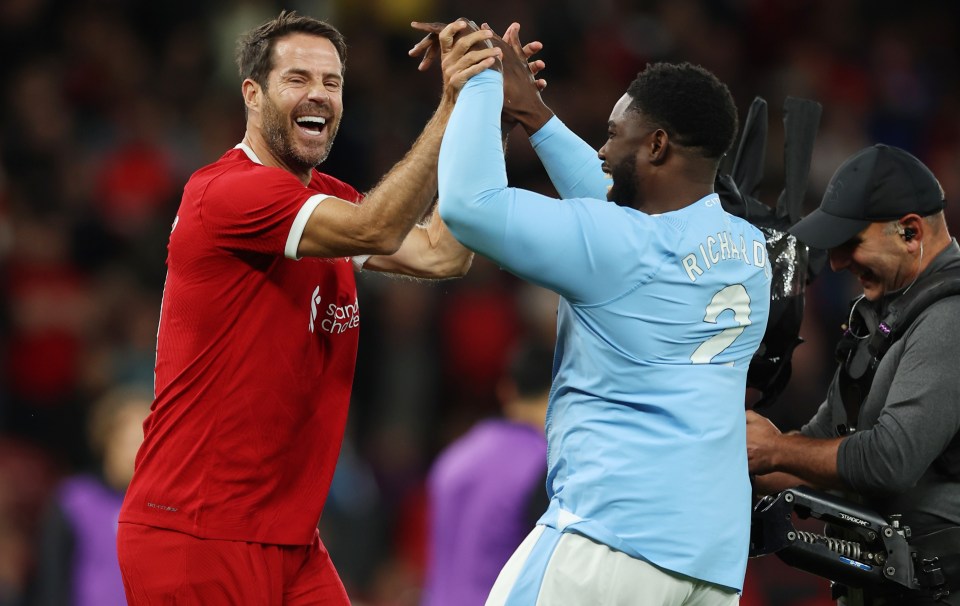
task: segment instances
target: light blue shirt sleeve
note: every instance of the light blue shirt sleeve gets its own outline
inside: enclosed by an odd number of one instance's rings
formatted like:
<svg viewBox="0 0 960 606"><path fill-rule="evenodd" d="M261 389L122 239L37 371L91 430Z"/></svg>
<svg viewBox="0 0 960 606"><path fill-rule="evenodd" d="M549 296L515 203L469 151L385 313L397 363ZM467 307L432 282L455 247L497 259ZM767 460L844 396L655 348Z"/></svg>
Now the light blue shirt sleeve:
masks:
<svg viewBox="0 0 960 606"><path fill-rule="evenodd" d="M530 137L530 142L545 168L553 184L562 198L573 198L582 197L600 199L606 199L607 189L612 182L601 170L602 163L594 149L569 129L554 115L546 124Z"/></svg>
<svg viewBox="0 0 960 606"><path fill-rule="evenodd" d="M508 187L500 127L500 115L503 99L501 73L488 70L471 79L461 92L445 132L440 151L438 174L440 214L453 235L463 244L521 278L549 289L577 303L596 303L618 296L625 290L650 277L657 264L638 270L638 265L623 263L623 259L652 259L658 256L646 253L658 238L654 219L637 211L624 209L604 200L584 198L558 200L529 191ZM633 213L630 230L624 229L626 212Z"/></svg>

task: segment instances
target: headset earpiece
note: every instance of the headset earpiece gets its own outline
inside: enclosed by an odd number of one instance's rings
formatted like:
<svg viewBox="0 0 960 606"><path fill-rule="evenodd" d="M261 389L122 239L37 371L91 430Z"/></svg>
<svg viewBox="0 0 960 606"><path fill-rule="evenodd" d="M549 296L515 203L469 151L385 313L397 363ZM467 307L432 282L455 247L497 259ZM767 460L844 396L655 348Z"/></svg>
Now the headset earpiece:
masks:
<svg viewBox="0 0 960 606"><path fill-rule="evenodd" d="M904 240L908 242L913 239L917 235L914 229L897 224L897 232Z"/></svg>

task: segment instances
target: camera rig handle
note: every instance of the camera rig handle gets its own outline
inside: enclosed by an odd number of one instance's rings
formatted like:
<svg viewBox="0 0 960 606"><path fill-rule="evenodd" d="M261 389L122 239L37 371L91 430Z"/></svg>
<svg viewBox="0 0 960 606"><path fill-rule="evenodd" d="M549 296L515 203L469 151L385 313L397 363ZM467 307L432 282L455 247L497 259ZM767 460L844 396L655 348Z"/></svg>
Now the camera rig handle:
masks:
<svg viewBox="0 0 960 606"><path fill-rule="evenodd" d="M892 590L913 592L937 598L947 594L946 579L935 558L927 559L908 543L910 528L899 525L899 516L893 516L890 522L869 509L826 493L801 486L761 499L754 508L750 544L750 558L774 553L788 565L851 587L886 586ZM812 518L822 520L835 528L844 529L847 540L796 529L793 523L793 513L800 519Z"/></svg>

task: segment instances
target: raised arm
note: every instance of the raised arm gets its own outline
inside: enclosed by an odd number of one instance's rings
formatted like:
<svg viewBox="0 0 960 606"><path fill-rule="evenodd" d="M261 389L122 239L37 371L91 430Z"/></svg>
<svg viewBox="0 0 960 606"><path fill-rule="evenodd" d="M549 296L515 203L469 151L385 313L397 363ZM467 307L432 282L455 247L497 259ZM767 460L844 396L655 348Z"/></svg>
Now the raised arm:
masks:
<svg viewBox="0 0 960 606"><path fill-rule="evenodd" d="M519 124L528 135L533 146L561 198L582 198L605 199L610 182L601 169L601 163L595 150L563 124L543 101L541 95L542 88L534 78L534 73L528 67L527 46L523 46L519 39L520 24L512 23L506 30L502 39L494 38L492 42L503 50L504 96L503 119L506 124Z"/></svg>
<svg viewBox="0 0 960 606"><path fill-rule="evenodd" d="M433 201L437 190L437 158L443 133L460 89L471 76L491 66L501 53L499 49L478 45L491 36L489 31L477 30L462 37L450 56L451 63L450 78L445 77L442 98L435 113L411 149L402 160L393 167L374 189L367 194L363 203L358 205L333 197L326 198L314 208L307 221L297 249L298 256L328 257L393 254L400 249L408 234ZM452 48L455 34L469 26L464 20L450 25L445 35Z"/></svg>
<svg viewBox="0 0 960 606"><path fill-rule="evenodd" d="M550 178L562 198L585 198L605 199L609 181L602 172L596 151L566 127L554 115L551 109L544 103L540 94L546 87L546 80L538 77L545 66L544 61L531 58L544 47L538 40L523 45L519 40L520 24L512 23L504 33L503 39L495 35L490 41L503 51L503 108L501 118L504 138L510 129L519 124L528 135ZM429 33L407 53L422 59L419 69L426 69L441 55L438 45L437 35L443 24L414 22L413 28Z"/></svg>
<svg viewBox="0 0 960 606"><path fill-rule="evenodd" d="M508 187L505 164L500 138L500 116L502 105L502 75L492 70L486 70L472 79L463 89L447 129L441 149L439 174L440 214L458 240L517 276L558 293L575 302L594 302L614 297L623 282L608 279L610 272L632 272L636 266L617 262L629 253L642 257L656 236L639 227L621 235L623 220L618 206L598 200L574 199L562 201L529 191ZM591 237L594 232L605 237ZM603 280L592 278L605 275Z"/></svg>
<svg viewBox="0 0 960 606"><path fill-rule="evenodd" d="M391 255L382 256L378 255L372 256L363 264L363 269L427 279L440 279L460 277L466 274L472 264L473 252L466 248L455 239L440 217L436 206L427 223L415 226L408 234L398 251Z"/></svg>

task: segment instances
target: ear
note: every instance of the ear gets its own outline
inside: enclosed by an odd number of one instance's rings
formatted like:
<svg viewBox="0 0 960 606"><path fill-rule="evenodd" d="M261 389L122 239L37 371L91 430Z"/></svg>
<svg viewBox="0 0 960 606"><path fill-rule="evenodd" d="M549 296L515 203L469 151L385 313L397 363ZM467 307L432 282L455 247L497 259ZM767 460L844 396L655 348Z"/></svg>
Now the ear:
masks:
<svg viewBox="0 0 960 606"><path fill-rule="evenodd" d="M668 133L664 130L658 128L652 133L649 145L649 159L651 164L659 166L663 164L666 160L670 141Z"/></svg>
<svg viewBox="0 0 960 606"><path fill-rule="evenodd" d="M261 86L256 82L249 78L244 80L241 86L244 102L248 110L258 112L262 90Z"/></svg>
<svg viewBox="0 0 960 606"><path fill-rule="evenodd" d="M910 213L902 217L898 222L897 230L908 249L912 250L919 247L923 240L925 233L924 233L926 225L920 216L914 213Z"/></svg>

